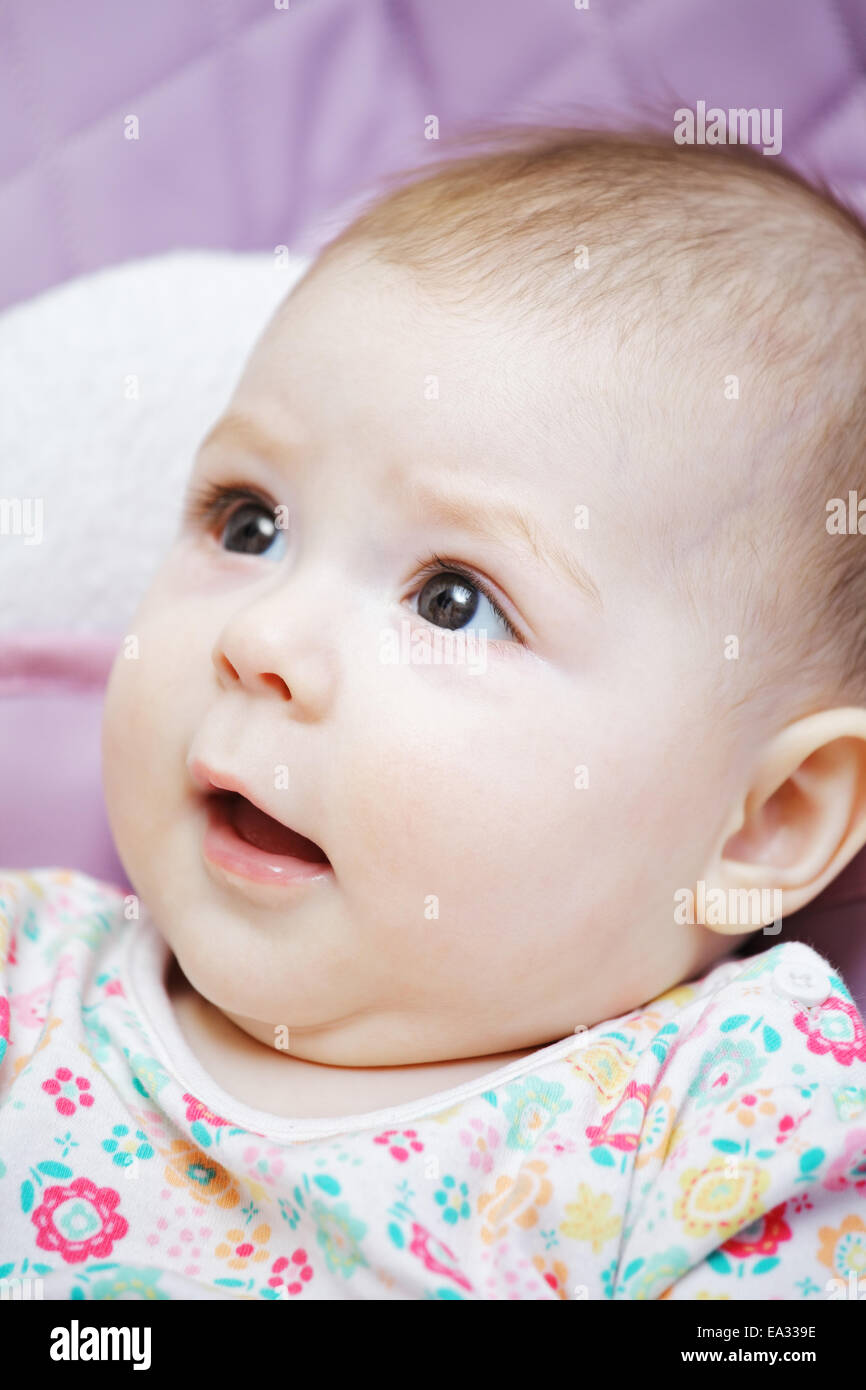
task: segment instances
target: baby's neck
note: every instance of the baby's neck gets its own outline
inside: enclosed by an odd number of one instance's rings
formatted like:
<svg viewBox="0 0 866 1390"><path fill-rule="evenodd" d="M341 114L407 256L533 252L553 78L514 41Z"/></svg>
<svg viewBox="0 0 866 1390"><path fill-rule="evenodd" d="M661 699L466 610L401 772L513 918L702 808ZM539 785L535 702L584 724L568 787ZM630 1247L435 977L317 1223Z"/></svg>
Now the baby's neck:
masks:
<svg viewBox="0 0 866 1390"><path fill-rule="evenodd" d="M248 1106L285 1118L334 1118L396 1106L455 1087L503 1067L538 1050L531 1048L488 1056L399 1066L371 1067L340 1067L311 1062L270 1048L248 1035L193 989L174 959L166 977L166 987L176 1020L187 1043L204 1070L224 1090Z"/></svg>

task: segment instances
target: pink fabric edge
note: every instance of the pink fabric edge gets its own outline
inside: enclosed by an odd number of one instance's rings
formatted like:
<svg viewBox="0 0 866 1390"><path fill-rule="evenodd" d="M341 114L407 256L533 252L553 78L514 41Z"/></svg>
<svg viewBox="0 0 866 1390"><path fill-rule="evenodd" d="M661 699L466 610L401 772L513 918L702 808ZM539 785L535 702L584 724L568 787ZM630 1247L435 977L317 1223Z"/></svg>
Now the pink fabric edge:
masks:
<svg viewBox="0 0 866 1390"><path fill-rule="evenodd" d="M88 690L105 685L121 639L111 634L73 634L60 631L26 634L0 635L0 696L19 696L65 689Z"/></svg>

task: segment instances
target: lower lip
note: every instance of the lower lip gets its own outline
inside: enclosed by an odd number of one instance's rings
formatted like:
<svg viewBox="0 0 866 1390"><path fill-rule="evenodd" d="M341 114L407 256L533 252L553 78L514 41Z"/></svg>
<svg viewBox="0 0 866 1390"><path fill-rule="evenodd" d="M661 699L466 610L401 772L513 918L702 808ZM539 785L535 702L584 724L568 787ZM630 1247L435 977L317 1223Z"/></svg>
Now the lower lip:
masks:
<svg viewBox="0 0 866 1390"><path fill-rule="evenodd" d="M208 820L201 851L210 862L235 875L252 882L279 885L290 885L325 878L334 872L329 864L312 862L293 857L270 853L248 843L235 832L230 821L230 804L216 797L207 805Z"/></svg>

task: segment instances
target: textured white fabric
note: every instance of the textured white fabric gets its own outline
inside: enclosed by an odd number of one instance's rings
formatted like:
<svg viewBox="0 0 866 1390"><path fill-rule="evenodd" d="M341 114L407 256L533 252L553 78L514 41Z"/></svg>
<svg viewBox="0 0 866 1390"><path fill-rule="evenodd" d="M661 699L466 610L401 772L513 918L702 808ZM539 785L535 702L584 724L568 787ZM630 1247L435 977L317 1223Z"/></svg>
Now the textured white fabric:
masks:
<svg viewBox="0 0 866 1390"><path fill-rule="evenodd" d="M30 518L35 522L41 498L41 543L31 545L6 522L0 545L0 631L123 632L175 532L184 485L197 445L222 410L235 385L249 351L276 307L310 262L294 256L282 263L273 255L182 251L129 262L77 279L0 314L0 499L30 499Z"/></svg>

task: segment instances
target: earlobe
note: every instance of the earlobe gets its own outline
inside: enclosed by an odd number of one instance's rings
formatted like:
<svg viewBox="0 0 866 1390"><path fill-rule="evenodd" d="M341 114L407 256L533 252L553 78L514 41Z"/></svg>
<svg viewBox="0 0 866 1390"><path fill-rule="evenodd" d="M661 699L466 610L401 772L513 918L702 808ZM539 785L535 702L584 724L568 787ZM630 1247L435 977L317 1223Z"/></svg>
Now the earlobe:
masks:
<svg viewBox="0 0 866 1390"><path fill-rule="evenodd" d="M750 786L729 817L711 868L720 887L730 894L760 890L773 896L772 920L776 919L779 902L786 918L810 902L840 873L866 842L866 709L843 707L808 716L785 728L765 747L754 770ZM710 929L731 933L755 924L738 919L725 925L708 921Z"/></svg>

